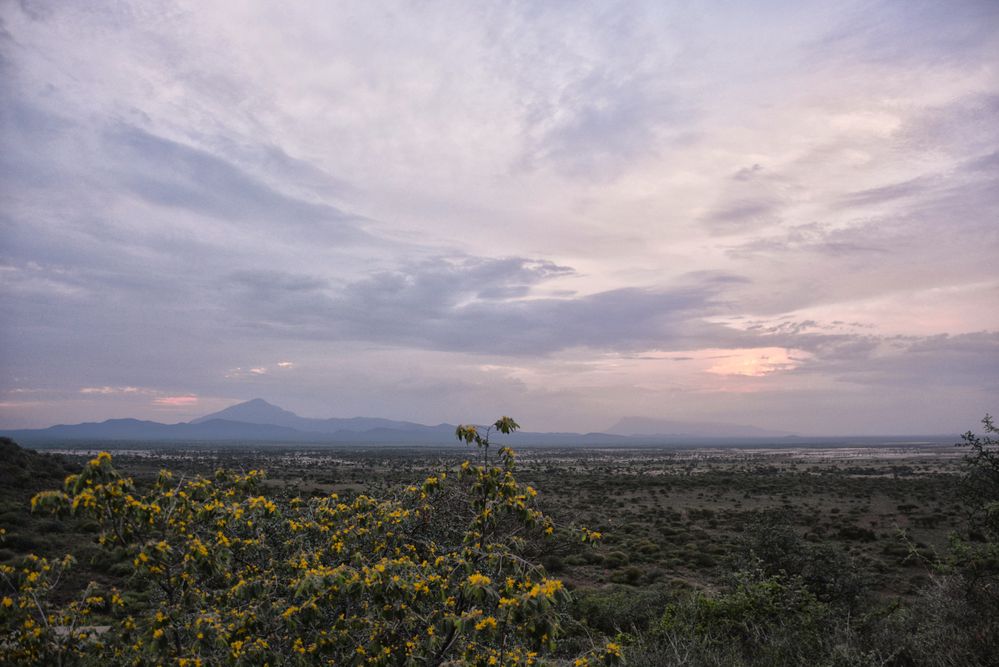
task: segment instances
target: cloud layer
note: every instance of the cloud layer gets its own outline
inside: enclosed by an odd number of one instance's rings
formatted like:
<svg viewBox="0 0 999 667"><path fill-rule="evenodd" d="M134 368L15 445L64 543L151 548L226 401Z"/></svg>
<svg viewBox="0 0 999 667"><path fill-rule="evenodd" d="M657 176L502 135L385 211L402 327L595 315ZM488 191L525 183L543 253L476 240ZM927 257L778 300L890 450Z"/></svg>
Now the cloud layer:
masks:
<svg viewBox="0 0 999 667"><path fill-rule="evenodd" d="M485 419L502 411L535 429L603 429L623 415L733 421L804 433L962 431L996 405L999 283L993 259L999 246L999 69L998 9L994 2L766 3L743 7L679 3L345 5L152 2L65 3L24 0L0 7L0 308L0 425L20 427L123 415L182 420L257 394L304 414L389 416L429 422Z"/></svg>

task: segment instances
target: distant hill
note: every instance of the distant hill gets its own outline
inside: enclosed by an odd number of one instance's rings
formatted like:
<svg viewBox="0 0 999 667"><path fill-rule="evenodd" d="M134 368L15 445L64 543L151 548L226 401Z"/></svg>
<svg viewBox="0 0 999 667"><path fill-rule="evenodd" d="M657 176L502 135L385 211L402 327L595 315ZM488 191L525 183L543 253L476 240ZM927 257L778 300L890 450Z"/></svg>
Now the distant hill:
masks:
<svg viewBox="0 0 999 667"><path fill-rule="evenodd" d="M257 398L184 423L169 424L128 418L36 429L4 431L0 434L30 444L89 441L180 442L234 442L380 444L456 444L453 424L426 425L405 421L365 417L320 419L303 417L261 399ZM503 442L513 445L570 446L574 445L615 446L660 444L675 445L757 444L778 439L797 440L788 433L737 424L659 420L641 417L628 417L621 420L607 433L553 433L519 432L503 437Z"/></svg>
<svg viewBox="0 0 999 667"><path fill-rule="evenodd" d="M343 431L350 432L362 432L377 429L395 429L402 430L435 428L411 422L365 417L320 419L301 417L294 413L269 403L263 399L257 398L224 409L191 421L190 424L198 424L217 419L254 424L267 424L287 427L301 431L332 434Z"/></svg>
<svg viewBox="0 0 999 667"><path fill-rule="evenodd" d="M36 443L86 441L135 441L180 442L207 441L230 442L400 444L456 444L454 424L423 425L411 422L365 417L317 419L301 417L261 399L254 399L185 423L169 424L133 419L113 419L102 422L52 426L48 428L7 431L2 433L23 442ZM627 444L629 440L620 436L604 434L547 433L518 433L503 437L505 442L512 444L539 444L562 445L585 444Z"/></svg>
<svg viewBox="0 0 999 667"><path fill-rule="evenodd" d="M606 432L612 434L630 436L678 438L764 438L787 437L792 433L765 429L754 426L724 423L676 421L641 417L624 417Z"/></svg>

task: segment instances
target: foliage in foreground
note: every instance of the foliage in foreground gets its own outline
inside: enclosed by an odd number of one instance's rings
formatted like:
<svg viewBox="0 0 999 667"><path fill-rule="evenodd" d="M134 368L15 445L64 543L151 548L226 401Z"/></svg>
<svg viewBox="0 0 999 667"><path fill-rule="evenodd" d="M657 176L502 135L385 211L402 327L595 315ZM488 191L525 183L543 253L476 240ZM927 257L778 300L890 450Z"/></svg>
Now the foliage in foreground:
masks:
<svg viewBox="0 0 999 667"><path fill-rule="evenodd" d="M488 464L489 438L493 428L506 434L518 426L504 417L482 434L474 427L459 427L458 438L483 449L484 465L462 464L457 471L438 473L388 499L353 497L274 498L266 495L261 471L240 474L219 470L213 478L176 479L165 470L149 490L142 490L114 469L110 455L102 452L77 474L67 477L63 490L39 493L32 501L34 511L90 517L100 525L99 543L118 558L131 560L133 572L126 590L98 590L93 584L80 599L58 608L48 602L59 580L72 575L72 558L55 561L29 556L20 567L1 566L3 596L0 602L0 664L257 665L437 665L455 661L471 665L532 665L554 650L567 593L559 579L549 578L541 567L522 557L528 539L543 539L557 532L555 523L536 508L535 491L514 478L514 451L500 448L497 465ZM621 649L610 643L577 658L579 665L616 662ZM591 542L600 535L580 528L576 538Z"/></svg>
<svg viewBox="0 0 999 667"><path fill-rule="evenodd" d="M624 636L625 656L632 667L784 665L966 667L995 665L999 651L999 437L999 430L988 416L984 417L984 435L964 434L960 446L968 447L962 486L972 515L967 536L953 534L950 550L932 566L929 582L908 604L880 605L862 595L863 583L851 574L851 568L820 546L808 546L787 527L761 525L747 540L751 557L740 571L716 593L699 592L670 603L656 622Z"/></svg>

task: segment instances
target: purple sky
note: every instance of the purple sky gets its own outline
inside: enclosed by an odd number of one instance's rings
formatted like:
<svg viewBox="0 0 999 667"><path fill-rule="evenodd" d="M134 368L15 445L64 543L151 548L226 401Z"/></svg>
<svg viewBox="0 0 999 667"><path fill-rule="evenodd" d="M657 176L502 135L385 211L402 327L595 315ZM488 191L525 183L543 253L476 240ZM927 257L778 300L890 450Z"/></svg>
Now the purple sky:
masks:
<svg viewBox="0 0 999 667"><path fill-rule="evenodd" d="M0 3L0 427L21 427L129 416L179 422L257 395L306 416L379 416L427 422L483 421L509 413L530 430L601 430L625 415L743 423L807 434L950 432L973 428L984 412L999 410L999 2L984 2L498 3L45 2Z"/></svg>

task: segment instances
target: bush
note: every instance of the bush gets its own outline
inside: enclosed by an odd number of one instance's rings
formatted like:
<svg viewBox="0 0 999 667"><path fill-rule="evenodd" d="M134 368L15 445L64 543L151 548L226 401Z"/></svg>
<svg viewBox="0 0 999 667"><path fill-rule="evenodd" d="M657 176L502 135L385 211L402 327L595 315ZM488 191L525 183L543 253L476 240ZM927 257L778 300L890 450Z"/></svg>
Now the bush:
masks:
<svg viewBox="0 0 999 667"><path fill-rule="evenodd" d="M628 563L629 559L628 555L620 551L613 551L604 555L603 562L607 568L616 568L621 567Z"/></svg>
<svg viewBox="0 0 999 667"><path fill-rule="evenodd" d="M463 464L456 473L440 472L388 499L323 497L282 499L263 495L261 471L242 474L220 471L212 478L177 480L167 471L144 493L114 469L110 455L103 453L66 480L64 491L42 492L32 500L33 510L90 517L101 525L99 542L105 549L126 549L135 569L127 591L101 590L93 583L79 600L57 608L46 601L72 565L72 558L55 561L31 556L20 569L0 565L5 592L0 605L3 664L106 664L247 665L276 664L401 665L436 664L456 660L468 665L531 664L554 648L560 629L560 611L569 599L562 583L522 556L527 537L542 539L556 532L554 522L535 507L535 491L514 479L514 452L501 448L498 465L488 465L489 429L483 437L474 427L459 427L458 437L483 448L484 465ZM612 643L581 656L579 665L594 660L615 662L620 650ZM591 541L600 535L575 528L576 540ZM503 433L517 425L505 417L493 426Z"/></svg>
<svg viewBox="0 0 999 667"><path fill-rule="evenodd" d="M646 632L626 638L626 658L630 667L665 667L669 665L736 665L784 666L842 664L879 664L860 659L850 647L850 627L839 620L830 607L816 599L799 578L764 575L761 571L739 573L731 586L721 593L713 595L698 593L668 605L659 623Z"/></svg>
<svg viewBox="0 0 999 667"><path fill-rule="evenodd" d="M821 602L854 611L867 592L867 581L859 574L856 566L843 551L830 544L809 542L800 537L785 517L779 514L767 514L759 521L751 525L742 541L743 552L736 560L736 565L741 569L759 568L766 576L796 577Z"/></svg>
<svg viewBox="0 0 999 667"><path fill-rule="evenodd" d="M573 606L573 616L592 628L610 635L623 631L631 632L645 629L658 620L669 599L668 593L664 589L656 588L637 589L619 585L609 585L602 588L583 591L576 594Z"/></svg>

